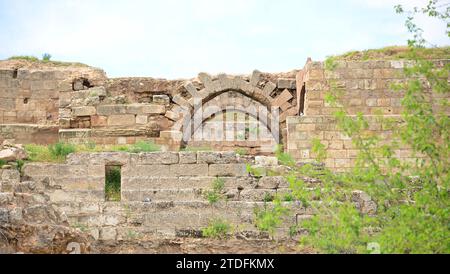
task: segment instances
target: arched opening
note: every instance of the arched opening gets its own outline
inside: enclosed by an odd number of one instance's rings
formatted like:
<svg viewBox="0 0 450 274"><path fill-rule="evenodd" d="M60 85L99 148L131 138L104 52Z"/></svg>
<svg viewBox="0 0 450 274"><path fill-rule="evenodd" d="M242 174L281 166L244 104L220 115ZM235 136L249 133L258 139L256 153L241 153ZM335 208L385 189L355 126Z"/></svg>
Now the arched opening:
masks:
<svg viewBox="0 0 450 274"><path fill-rule="evenodd" d="M229 90L208 98L208 100L203 102L200 108L195 109L190 116L186 118L183 129L184 146L188 148L209 148L215 150L229 151L231 150L246 154L272 154L280 138L279 123L275 114L268 110L268 106L263 104L246 94L236 90Z"/></svg>
<svg viewBox="0 0 450 274"><path fill-rule="evenodd" d="M219 112L204 120L201 125L193 130L191 138L186 143L186 148L209 148L218 151L235 151L241 154L272 154L277 144L276 138L273 135L267 124L260 121L252 115L238 110L231 110Z"/></svg>

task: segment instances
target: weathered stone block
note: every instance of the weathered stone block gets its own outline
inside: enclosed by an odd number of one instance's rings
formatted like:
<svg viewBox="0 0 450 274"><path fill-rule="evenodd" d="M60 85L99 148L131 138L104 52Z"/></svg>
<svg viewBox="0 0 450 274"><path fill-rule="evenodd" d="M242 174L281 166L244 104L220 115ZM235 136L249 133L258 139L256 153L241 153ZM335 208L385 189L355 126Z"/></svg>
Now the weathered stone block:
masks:
<svg viewBox="0 0 450 274"><path fill-rule="evenodd" d="M116 228L112 227L105 227L100 230L100 235L99 239L102 240L106 241L111 240L115 240L117 235L117 231Z"/></svg>
<svg viewBox="0 0 450 274"><path fill-rule="evenodd" d="M137 177L141 176L156 177L160 176L163 177L172 176L172 174L170 174L170 170L169 165L159 164L154 163L156 164L150 165L140 165L140 164L132 166L125 166L122 170L122 178L125 179Z"/></svg>
<svg viewBox="0 0 450 274"><path fill-rule="evenodd" d="M219 176L228 177L237 176L235 177L242 176L248 176L248 173L246 169L246 164L210 164L209 167L209 176Z"/></svg>
<svg viewBox="0 0 450 274"><path fill-rule="evenodd" d="M197 163L197 153L195 152L179 152L179 163L182 164L193 164Z"/></svg>
<svg viewBox="0 0 450 274"><path fill-rule="evenodd" d="M13 223L18 223L22 221L23 219L23 213L22 215L23 208L21 207L14 207L16 208L12 208L9 212L9 222Z"/></svg>
<svg viewBox="0 0 450 274"><path fill-rule="evenodd" d="M277 85L279 89L296 89L296 81L295 79L291 79L281 78L277 80Z"/></svg>
<svg viewBox="0 0 450 274"><path fill-rule="evenodd" d="M179 164L175 165L170 165L170 172L171 176L207 176L208 174L208 165L206 164Z"/></svg>
<svg viewBox="0 0 450 274"><path fill-rule="evenodd" d="M91 126L94 127L103 127L107 125L107 118L106 116L102 116L94 115L95 116L91 116Z"/></svg>
<svg viewBox="0 0 450 274"><path fill-rule="evenodd" d="M126 114L122 115L112 115L108 117L108 125L113 126L127 126L134 125L135 123L135 115L131 114Z"/></svg>
<svg viewBox="0 0 450 274"><path fill-rule="evenodd" d="M6 208L0 208L0 224L5 224L9 222L9 216L8 209Z"/></svg>
<svg viewBox="0 0 450 274"><path fill-rule="evenodd" d="M244 189L240 194L240 200L245 201L252 201L256 202L267 201L271 201L277 192L274 190L269 190L263 189L265 190L259 189Z"/></svg>
<svg viewBox="0 0 450 274"><path fill-rule="evenodd" d="M75 162L78 158L82 164L85 161L86 157L89 159L89 164L92 165L127 165L130 161L130 154L125 152L101 152L103 153L87 154L79 153L79 157L75 157L76 154L72 154L74 158L72 158Z"/></svg>
<svg viewBox="0 0 450 274"><path fill-rule="evenodd" d="M0 205L4 206L5 205L12 201L13 199L14 198L12 193L1 193L0 191Z"/></svg>
<svg viewBox="0 0 450 274"><path fill-rule="evenodd" d="M126 106L126 112L132 114L164 114L165 112L165 106L161 105L151 104L132 104Z"/></svg>
<svg viewBox="0 0 450 274"><path fill-rule="evenodd" d="M281 176L272 177L268 176L265 176L260 179L257 185L257 188L264 189L276 189L280 188L280 184L281 185L285 186L287 182L285 178Z"/></svg>
<svg viewBox="0 0 450 274"><path fill-rule="evenodd" d="M95 115L96 113L96 108L92 106L86 106L84 107L78 107L72 108L73 115L78 117L81 116L88 116Z"/></svg>
<svg viewBox="0 0 450 274"><path fill-rule="evenodd" d="M137 115L136 118L136 124L147 124L148 120L148 116L146 115Z"/></svg>
<svg viewBox="0 0 450 274"><path fill-rule="evenodd" d="M153 95L153 103L165 105L169 105L170 104L170 100L169 96L165 95Z"/></svg>
<svg viewBox="0 0 450 274"><path fill-rule="evenodd" d="M106 116L120 114L126 114L127 112L127 107L124 105L101 105L97 107L97 114Z"/></svg>
<svg viewBox="0 0 450 274"><path fill-rule="evenodd" d="M4 169L2 172L1 177L2 181L8 181L12 183L19 183L20 181L20 172L16 169Z"/></svg>
<svg viewBox="0 0 450 274"><path fill-rule="evenodd" d="M177 141L181 141L183 137L183 133L180 131L161 131L160 134L160 138Z"/></svg>
<svg viewBox="0 0 450 274"><path fill-rule="evenodd" d="M260 156L256 156L255 159L255 163L256 165L267 166L274 166L278 165L278 160L276 157Z"/></svg>
<svg viewBox="0 0 450 274"><path fill-rule="evenodd" d="M152 152L150 153L143 153L139 154L139 158L138 162L141 164L155 165L164 164L168 165L171 164L176 164L179 162L179 158L178 153L174 152Z"/></svg>
<svg viewBox="0 0 450 274"><path fill-rule="evenodd" d="M260 71L256 70L254 70L251 77L250 82L251 85L255 87L256 87L259 82L261 79L261 75L262 73Z"/></svg>
<svg viewBox="0 0 450 274"><path fill-rule="evenodd" d="M165 113L165 117L166 117L171 120L173 121L177 121L180 117L180 114L176 112L172 111L168 111Z"/></svg>
<svg viewBox="0 0 450 274"><path fill-rule="evenodd" d="M365 214L369 214L371 215L376 213L377 209L377 205L368 194L362 191L353 191L352 194L352 200L356 205L356 206L360 211L361 213Z"/></svg>
<svg viewBox="0 0 450 274"><path fill-rule="evenodd" d="M236 153L234 152L198 152L197 157L197 161L198 163L217 164L221 164L236 163L237 161Z"/></svg>

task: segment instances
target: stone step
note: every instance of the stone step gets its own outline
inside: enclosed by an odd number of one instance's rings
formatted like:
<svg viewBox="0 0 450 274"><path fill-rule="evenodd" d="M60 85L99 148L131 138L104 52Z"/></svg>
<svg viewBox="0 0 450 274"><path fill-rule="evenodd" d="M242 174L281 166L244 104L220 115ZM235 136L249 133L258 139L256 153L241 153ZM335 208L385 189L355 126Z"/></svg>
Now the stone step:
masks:
<svg viewBox="0 0 450 274"><path fill-rule="evenodd" d="M157 235L183 237L194 237L214 219L222 219L239 231L257 231L255 224L255 209L272 208L274 203L233 201L229 202L220 202L214 205L204 201L150 202L149 203L129 201L120 202L98 202L94 203L80 202L63 202L56 204L67 218L71 226L90 232L96 238L103 240L118 240L149 235ZM296 224L299 219L307 218L313 214L313 210L309 208L303 208L298 202L286 202L282 204L289 209L290 214L284 218L283 223L288 227ZM283 235L287 234L285 230L281 230Z"/></svg>

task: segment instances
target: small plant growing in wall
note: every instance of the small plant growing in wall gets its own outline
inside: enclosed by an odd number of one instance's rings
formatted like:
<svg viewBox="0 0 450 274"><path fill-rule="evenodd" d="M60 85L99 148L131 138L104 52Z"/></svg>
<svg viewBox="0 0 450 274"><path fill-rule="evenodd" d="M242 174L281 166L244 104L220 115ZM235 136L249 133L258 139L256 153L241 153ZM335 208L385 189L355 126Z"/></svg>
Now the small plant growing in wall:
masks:
<svg viewBox="0 0 450 274"><path fill-rule="evenodd" d="M213 205L217 203L224 198L223 192L225 185L225 181L221 178L217 178L213 181L212 185L212 189L208 191L207 190L204 194L205 197L211 205Z"/></svg>
<svg viewBox="0 0 450 274"><path fill-rule="evenodd" d="M284 152L283 146L282 145L278 145L276 151L276 157L277 157L280 164L283 165L287 166L291 166L291 167L296 165L296 163L293 157L289 154Z"/></svg>
<svg viewBox="0 0 450 274"><path fill-rule="evenodd" d="M248 150L243 148L237 148L235 151L236 154L240 156L244 156L248 154Z"/></svg>
<svg viewBox="0 0 450 274"><path fill-rule="evenodd" d="M263 207L261 208L257 206L254 209L254 214L255 218L254 221L256 226L260 231L267 232L273 237L277 228L283 223L283 217L287 215L289 212L288 208L284 207L280 199L276 198L273 202L273 204L269 206L267 202L265 202Z"/></svg>
<svg viewBox="0 0 450 274"><path fill-rule="evenodd" d="M126 235L127 239L132 240L134 240L139 237L139 233L133 230L129 229L128 229L126 233Z"/></svg>
<svg viewBox="0 0 450 274"><path fill-rule="evenodd" d="M266 172L265 168L261 167L253 167L252 165L248 164L246 166L246 171L251 175L254 177L258 178L263 177L266 173Z"/></svg>
<svg viewBox="0 0 450 274"><path fill-rule="evenodd" d="M220 219L213 219L209 224L207 227L202 229L202 235L203 237L212 238L225 238L227 235L231 230L231 226L227 221Z"/></svg>

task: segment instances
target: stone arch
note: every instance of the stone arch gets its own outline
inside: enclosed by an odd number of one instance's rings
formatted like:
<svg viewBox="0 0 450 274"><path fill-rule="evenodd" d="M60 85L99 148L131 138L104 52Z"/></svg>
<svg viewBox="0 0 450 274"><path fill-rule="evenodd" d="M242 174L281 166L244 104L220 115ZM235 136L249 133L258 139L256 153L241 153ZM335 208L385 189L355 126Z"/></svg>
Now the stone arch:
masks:
<svg viewBox="0 0 450 274"><path fill-rule="evenodd" d="M185 131L182 133L193 135L203 124L214 116L226 112L236 112L248 115L262 124L272 136L275 140L279 140L280 136L279 128L274 126L278 125L277 117L267 110L267 107L258 102L255 101L248 97L244 96L235 100L230 101L229 98L224 99L237 91L229 91L229 92L223 93L217 96L203 105L202 108L195 111L192 117L196 117L197 112L201 112L199 117L201 117L200 123L193 123L193 119L187 116L184 121L187 128L191 127L191 131ZM185 136L186 140L190 136Z"/></svg>
<svg viewBox="0 0 450 274"><path fill-rule="evenodd" d="M240 76L230 76L225 74L221 74L214 78L205 73L198 74L198 83L188 82L184 83L184 88L188 93L174 95L172 99L176 106L172 110L175 114L176 119L172 131L182 131L184 140L190 136L184 133L192 126L190 121L197 117L197 109L203 109L203 107L215 102L218 109L222 111L227 109L220 101L213 101L217 98L226 93L237 93L242 95L257 105L265 107L269 115L268 121L276 121L278 116L278 136L277 141L280 141L281 133L285 127L285 120L287 115L295 115L294 111L296 107L287 102L293 98L292 94L286 89L275 96L273 95L277 89L277 85L269 81L263 80L261 72L255 70L250 77ZM231 104L238 109L245 111L245 104L241 104L235 102ZM207 120L202 118L201 123ZM276 117L272 112L277 113ZM207 118L211 115L206 115ZM274 129L268 128L272 131Z"/></svg>

